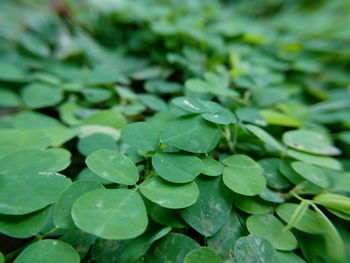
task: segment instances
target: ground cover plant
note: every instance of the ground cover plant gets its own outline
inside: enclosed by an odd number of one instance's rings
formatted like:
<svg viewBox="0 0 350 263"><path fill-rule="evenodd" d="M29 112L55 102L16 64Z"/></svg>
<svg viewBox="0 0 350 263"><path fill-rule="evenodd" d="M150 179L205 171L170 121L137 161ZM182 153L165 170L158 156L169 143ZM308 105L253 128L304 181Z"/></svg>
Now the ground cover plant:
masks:
<svg viewBox="0 0 350 263"><path fill-rule="evenodd" d="M2 0L0 7L0 262L31 263L142 263L260 263L335 263L350 262L350 85L350 2L345 0L323 1L304 0L234 1L194 0L98 0L74 1Z"/></svg>

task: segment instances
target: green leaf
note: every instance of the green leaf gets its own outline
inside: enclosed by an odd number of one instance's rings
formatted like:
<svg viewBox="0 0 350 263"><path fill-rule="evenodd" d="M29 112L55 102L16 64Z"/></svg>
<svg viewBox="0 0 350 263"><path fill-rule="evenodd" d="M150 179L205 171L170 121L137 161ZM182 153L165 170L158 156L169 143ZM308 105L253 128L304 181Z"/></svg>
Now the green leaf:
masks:
<svg viewBox="0 0 350 263"><path fill-rule="evenodd" d="M255 235L249 235L251 236L242 237L236 242L234 248L234 252L235 258L237 263L269 263L274 262L275 255L275 251L270 242L262 237Z"/></svg>
<svg viewBox="0 0 350 263"><path fill-rule="evenodd" d="M224 184L236 193L249 196L253 196L261 193L266 186L266 181L263 175L263 169L252 159L245 155L234 155L225 159L225 164L226 166L224 170L223 177Z"/></svg>
<svg viewBox="0 0 350 263"><path fill-rule="evenodd" d="M286 151L285 150L284 146L280 143L277 140L264 130L263 129L253 125L248 124L247 126L246 124L247 129L251 132L262 141L268 145L272 147L276 150L282 152Z"/></svg>
<svg viewBox="0 0 350 263"><path fill-rule="evenodd" d="M204 153L209 152L215 148L219 141L220 135L219 128L212 124L204 120L198 115L191 115L187 116L181 117L172 122L166 127L162 133L160 138L162 142L169 145L180 149L186 151L196 153Z"/></svg>
<svg viewBox="0 0 350 263"><path fill-rule="evenodd" d="M45 150L46 155L51 154L53 154L55 158L55 162L52 164L48 170L48 171L52 172L56 172L65 170L71 163L71 158L72 154L67 150L63 148L52 148Z"/></svg>
<svg viewBox="0 0 350 263"><path fill-rule="evenodd" d="M236 114L239 120L243 122L246 122L255 124L261 126L265 126L267 125L266 121L265 121L257 110L253 108L239 108L236 110ZM254 133L253 130L252 132Z"/></svg>
<svg viewBox="0 0 350 263"><path fill-rule="evenodd" d="M157 242L153 247L150 252L147 253L144 260L145 263L162 263L166 262L177 263L182 263L185 257L188 252L199 247L198 243L189 237L185 235L178 233L170 233Z"/></svg>
<svg viewBox="0 0 350 263"><path fill-rule="evenodd" d="M315 196L314 199L313 199L315 203L323 206L327 208L338 210L342 212L349 213L350 213L350 198L342 195L327 193L328 192Z"/></svg>
<svg viewBox="0 0 350 263"><path fill-rule="evenodd" d="M326 250L328 257L336 261L337 262L345 262L345 248L344 243L342 239L334 225L332 223L316 205L313 206L322 225Z"/></svg>
<svg viewBox="0 0 350 263"><path fill-rule="evenodd" d="M214 159L210 157L205 157L201 159L203 164L202 174L204 174L210 176L218 176L222 174L224 168L222 164Z"/></svg>
<svg viewBox="0 0 350 263"><path fill-rule="evenodd" d="M94 114L90 117L81 121L81 125L94 125L105 126L113 128L117 130L120 130L125 127L126 123L124 116L117 111L112 109L110 110L101 110Z"/></svg>
<svg viewBox="0 0 350 263"><path fill-rule="evenodd" d="M105 133L97 133L81 138L78 142L78 143L77 147L80 153L86 156L97 150L104 149L117 151L118 149L117 144L114 138L111 136Z"/></svg>
<svg viewBox="0 0 350 263"><path fill-rule="evenodd" d="M220 229L217 233L210 237L209 237L207 242L209 247L213 248L224 260L232 260L234 253L234 245L236 242L245 232L244 226L241 223L238 213L233 209L232 209L231 213L225 223Z"/></svg>
<svg viewBox="0 0 350 263"><path fill-rule="evenodd" d="M323 133L310 130L294 130L283 133L283 142L290 147L295 149L301 151L314 154L323 155L338 155L341 153L340 150L331 144L331 140L324 135Z"/></svg>
<svg viewBox="0 0 350 263"><path fill-rule="evenodd" d="M306 261L305 261L294 253L292 252L283 252L277 251L276 250L274 259L275 257L276 262L291 263L306 263Z"/></svg>
<svg viewBox="0 0 350 263"><path fill-rule="evenodd" d="M163 207L173 209L185 208L193 204L197 201L199 194L199 190L195 182L191 182L186 184L176 184L168 183L157 176L146 180L140 185L140 190L143 195L153 202Z"/></svg>
<svg viewBox="0 0 350 263"><path fill-rule="evenodd" d="M322 225L316 214L313 210L307 209L299 219L294 223L293 227L301 231L312 234L318 234L322 233L323 229L322 230ZM299 206L297 204L291 203L286 203L279 205L276 210L278 216L286 222L290 222L291 221Z"/></svg>
<svg viewBox="0 0 350 263"><path fill-rule="evenodd" d="M297 240L291 231L284 229L284 225L273 215L252 215L247 219L246 224L247 228L250 233L261 236L268 240L272 245L276 249L285 251L292 250L296 248L298 243Z"/></svg>
<svg viewBox="0 0 350 263"><path fill-rule="evenodd" d="M297 222L299 222L301 218L302 218L304 214L307 210L309 206L309 202L305 200L302 200L301 202L294 211L294 212L292 215L292 216L288 222L287 227L286 225L285 229L288 230L295 226Z"/></svg>
<svg viewBox="0 0 350 263"><path fill-rule="evenodd" d="M28 172L21 174L0 174L0 182L1 180L0 189L1 194L0 197L0 213L11 215L20 215L33 212L43 208L52 203L56 202L62 192L71 182L68 178L62 175L54 173L41 173Z"/></svg>
<svg viewBox="0 0 350 263"><path fill-rule="evenodd" d="M270 203L268 203L260 199L255 197L240 196L236 195L234 199L234 203L237 208L249 214L267 214L272 212L273 208Z"/></svg>
<svg viewBox="0 0 350 263"><path fill-rule="evenodd" d="M141 198L136 192L126 189L109 190L103 189L88 192L79 197L74 203L72 209L72 218L77 227L84 231L95 235L105 239L127 239L139 236L144 232L147 226L148 222L145 206Z"/></svg>
<svg viewBox="0 0 350 263"><path fill-rule="evenodd" d="M217 255L215 251L212 249L208 247L199 247L187 253L184 259L183 263L222 263L222 261L219 255Z"/></svg>
<svg viewBox="0 0 350 263"><path fill-rule="evenodd" d="M44 108L45 107L53 106L57 104L62 101L63 97L62 90L57 87L53 87L39 83L33 83L24 87L21 92L22 98L25 105L32 109Z"/></svg>
<svg viewBox="0 0 350 263"><path fill-rule="evenodd" d="M274 110L265 109L258 111L267 122L268 123L272 125L276 125L290 127L297 127L301 126L301 124L299 120L295 118L284 113L279 112Z"/></svg>
<svg viewBox="0 0 350 263"><path fill-rule="evenodd" d="M198 232L207 237L215 234L225 223L230 214L232 203L232 197L228 190L222 185L221 178L217 177L207 178L198 177L196 181L200 191L199 199L196 203L189 207L180 210L181 217L193 228Z"/></svg>
<svg viewBox="0 0 350 263"><path fill-rule="evenodd" d="M306 180L292 169L291 164L292 162L289 160L281 160L280 164L279 165L279 170L284 177L285 177L291 182L296 185Z"/></svg>
<svg viewBox="0 0 350 263"><path fill-rule="evenodd" d="M223 108L218 111L214 113L211 112L207 113L202 113L201 115L205 120L218 124L226 125L238 122L235 116L230 110Z"/></svg>
<svg viewBox="0 0 350 263"><path fill-rule="evenodd" d="M19 175L27 173L41 173L43 174L53 170L50 168L55 168L56 157L53 153L40 150L24 150L22 151L18 151L14 153L8 155L1 159L0 160L0 172L3 174L14 174Z"/></svg>
<svg viewBox="0 0 350 263"><path fill-rule="evenodd" d="M323 188L328 188L330 184L329 179L326 173L320 168L311 164L299 161L295 162L294 161L291 165L294 170L300 175L306 179L314 184Z"/></svg>
<svg viewBox="0 0 350 263"><path fill-rule="evenodd" d="M0 88L0 107L16 107L20 106L21 103L18 95L14 92L10 90Z"/></svg>
<svg viewBox="0 0 350 263"><path fill-rule="evenodd" d="M58 239L69 244L74 247L79 254L81 258L84 258L85 256L88 252L90 248L95 242L97 238L96 236L89 234L84 232L79 229L71 229L67 231L66 231L63 236L62 236Z"/></svg>
<svg viewBox="0 0 350 263"><path fill-rule="evenodd" d="M186 224L178 214L176 211L178 210L168 209L160 206L156 204L152 203L148 202L150 203L146 203L147 210L149 215L153 220L159 224L176 228L185 228Z"/></svg>
<svg viewBox="0 0 350 263"><path fill-rule="evenodd" d="M342 170L342 164L336 159L330 157L313 155L293 150L287 150L287 155L297 160L316 165L336 170Z"/></svg>
<svg viewBox="0 0 350 263"><path fill-rule="evenodd" d="M278 203L283 203L284 201L284 199L279 195L275 192L266 187L259 195L262 199L269 202Z"/></svg>
<svg viewBox="0 0 350 263"><path fill-rule="evenodd" d="M28 149L45 149L51 145L51 141L49 137L45 133L41 131L30 130L10 129L0 129L0 143L1 147L0 152L0 159L6 155L13 153L17 151Z"/></svg>
<svg viewBox="0 0 350 263"><path fill-rule="evenodd" d="M80 259L79 254L68 244L64 242L56 240L46 239L33 243L24 249L19 256L15 259L14 263L31 263L35 262L40 263L56 263L58 258L61 263L79 263Z"/></svg>
<svg viewBox="0 0 350 263"><path fill-rule="evenodd" d="M75 228L75 225L71 217L71 211L73 204L78 197L87 192L92 191L97 189L101 189L104 187L99 182L87 180L80 180L82 181L77 181L67 187L62 193L56 204L54 214L54 222L57 227L62 228Z"/></svg>
<svg viewBox="0 0 350 263"><path fill-rule="evenodd" d="M167 109L167 105L160 97L150 94L146 94L139 94L138 97L145 105L153 110L158 111L166 111Z"/></svg>
<svg viewBox="0 0 350 263"><path fill-rule="evenodd" d="M201 172L203 168L201 160L195 156L178 153L168 153L163 152L155 154L152 158L152 163L153 167L158 175L164 179L170 182L177 183L185 183L193 181Z"/></svg>
<svg viewBox="0 0 350 263"><path fill-rule="evenodd" d="M98 150L89 155L86 159L86 163L89 168L97 175L107 180L117 183L129 185L134 185L138 181L139 177L138 171L134 163L125 155L121 153L110 150L105 150L101 149L103 150Z"/></svg>
<svg viewBox="0 0 350 263"><path fill-rule="evenodd" d="M85 87L81 92L86 100L90 103L94 103L94 104L103 102L111 98L111 93L109 90L102 88L95 87L93 88Z"/></svg>
<svg viewBox="0 0 350 263"><path fill-rule="evenodd" d="M123 129L121 134L122 140L128 144L136 149L146 151L152 151L156 149L159 145L159 133L150 123L144 122L137 122L128 125Z"/></svg>
<svg viewBox="0 0 350 263"><path fill-rule="evenodd" d="M266 159L259 160L258 163L264 170L264 175L266 179L267 183L268 186L274 189L280 190L289 188L292 186L290 182L280 173L279 168L279 167L281 160L277 158L264 158Z"/></svg>
<svg viewBox="0 0 350 263"><path fill-rule="evenodd" d="M167 227L156 231L152 230L135 239L131 240L122 241L119 247L121 251L118 251L117 260L118 263L125 263L138 262L138 260L142 260L142 256L146 254L146 253L154 242L160 239L165 236L171 231L171 227Z"/></svg>
<svg viewBox="0 0 350 263"><path fill-rule="evenodd" d="M5 262L5 258L3 254L2 253L1 251L0 253L0 263L4 263Z"/></svg>
<svg viewBox="0 0 350 263"><path fill-rule="evenodd" d="M21 215L0 215L0 232L8 236L16 238L27 238L35 235L39 233L39 231L43 229L49 218L50 214L50 207L48 207L43 209L29 214Z"/></svg>

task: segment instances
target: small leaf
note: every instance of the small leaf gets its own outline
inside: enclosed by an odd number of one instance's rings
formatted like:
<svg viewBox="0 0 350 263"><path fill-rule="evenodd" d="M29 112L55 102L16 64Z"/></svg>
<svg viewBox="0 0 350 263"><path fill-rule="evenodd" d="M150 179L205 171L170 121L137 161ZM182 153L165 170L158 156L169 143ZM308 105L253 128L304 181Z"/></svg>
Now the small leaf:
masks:
<svg viewBox="0 0 350 263"><path fill-rule="evenodd" d="M323 229L325 245L327 254L329 257L337 262L344 262L345 260L345 247L342 239L334 225L332 223L316 205L313 206L322 225L323 225L322 229Z"/></svg>
<svg viewBox="0 0 350 263"><path fill-rule="evenodd" d="M212 236L223 226L230 214L232 203L232 197L229 192L229 190L222 185L221 178L217 177L203 178L199 177L196 181L200 191L199 199L196 203L189 207L183 209L179 211L182 218L193 228L198 232L205 236Z"/></svg>
<svg viewBox="0 0 350 263"><path fill-rule="evenodd" d="M239 216L236 210L232 209L231 213L225 223L216 234L208 238L208 246L212 248L225 260L232 260L234 253L234 245L239 238L245 233L245 228L242 224L240 220Z"/></svg>
<svg viewBox="0 0 350 263"><path fill-rule="evenodd" d="M224 168L223 178L224 184L236 193L249 196L253 196L261 193L266 186L266 181L263 175L263 169L252 159L245 155L234 155L225 159L225 165L228 166Z"/></svg>
<svg viewBox="0 0 350 263"><path fill-rule="evenodd" d="M191 97L178 97L174 99L173 98L172 103L175 105L185 111L187 111L193 113L201 113L208 112L208 109L203 100L197 98Z"/></svg>
<svg viewBox="0 0 350 263"><path fill-rule="evenodd" d="M295 237L291 231L284 229L284 225L273 215L252 215L246 220L246 225L248 230L251 234L255 234L263 237L270 241L274 248L281 250L286 250L284 251L292 250L296 248L298 243Z"/></svg>
<svg viewBox="0 0 350 263"><path fill-rule="evenodd" d="M138 181L139 177L138 171L134 163L125 155L121 153L110 150L105 150L101 149L103 150L98 150L89 155L86 159L86 163L89 168L97 175L105 179L116 183L130 185L134 185Z"/></svg>
<svg viewBox="0 0 350 263"><path fill-rule="evenodd" d="M203 168L202 173L203 174L210 176L218 176L222 174L224 168L222 164L214 159L210 157L205 157L201 159L203 164Z"/></svg>
<svg viewBox="0 0 350 263"><path fill-rule="evenodd" d="M275 253L274 249L269 241L259 236L255 235L249 235L251 236L242 237L236 242L234 248L234 252L235 258L237 263L269 263L274 262Z"/></svg>
<svg viewBox="0 0 350 263"><path fill-rule="evenodd" d="M80 259L79 254L68 244L64 242L57 240L45 239L47 240L41 240L31 244L23 250L19 256L15 259L14 263L31 263L35 262L46 263L56 263L58 258L60 262L69 263L79 263Z"/></svg>
<svg viewBox="0 0 350 263"><path fill-rule="evenodd" d="M342 170L342 165L338 159L335 159L330 157L313 155L293 150L287 150L287 155L297 160L316 165L336 170Z"/></svg>
<svg viewBox="0 0 350 263"><path fill-rule="evenodd" d="M279 167L281 160L277 158L265 158L263 159L258 161L258 163L264 170L264 175L266 179L267 183L268 186L274 189L278 189L278 190L290 188L291 187L291 183L280 173L279 168Z"/></svg>
<svg viewBox="0 0 350 263"><path fill-rule="evenodd" d="M43 208L57 201L63 190L71 183L70 179L62 175L54 173L40 173L28 172L21 174L0 174L0 178L1 182L0 187L0 213L11 215L20 215L33 212Z"/></svg>
<svg viewBox="0 0 350 263"><path fill-rule="evenodd" d="M291 165L294 170L300 175L306 179L314 184L323 188L327 188L330 185L328 176L325 173L322 169L315 166L311 164L299 161L295 162L294 161Z"/></svg>
<svg viewBox="0 0 350 263"><path fill-rule="evenodd" d="M143 195L153 202L163 207L173 209L185 208L193 204L197 201L199 194L199 190L195 182L191 182L186 184L176 184L168 183L157 176L146 180L140 185L140 190Z"/></svg>
<svg viewBox="0 0 350 263"><path fill-rule="evenodd" d="M309 209L305 210L302 216L294 223L293 227L301 231L312 234L318 234L322 233L323 229L322 230L322 225L316 214L313 210ZM291 203L285 203L280 205L279 205L276 210L278 216L286 222L290 222L299 206L297 204Z"/></svg>
<svg viewBox="0 0 350 263"><path fill-rule="evenodd" d="M102 184L96 181L85 180L81 180L75 182L66 188L62 193L55 206L54 217L54 222L57 227L64 228L75 228L75 225L71 217L71 212L72 206L76 199L85 193L94 190L103 188Z"/></svg>
<svg viewBox="0 0 350 263"><path fill-rule="evenodd" d="M205 153L209 152L215 148L219 141L220 136L220 132L218 127L211 123L204 120L199 116L188 115L179 118L172 122L165 128L160 137L162 142L169 145L180 149L186 151L196 153Z"/></svg>
<svg viewBox="0 0 350 263"><path fill-rule="evenodd" d="M62 90L58 87L54 87L39 83L33 83L24 87L21 92L24 104L30 108L35 109L53 106L59 103L63 98Z"/></svg>
<svg viewBox="0 0 350 263"><path fill-rule="evenodd" d="M177 153L168 153L162 152L155 154L152 158L152 164L157 174L164 179L170 182L177 183L185 183L193 181L201 172L203 167L201 160L197 157L192 155L188 155Z"/></svg>
<svg viewBox="0 0 350 263"><path fill-rule="evenodd" d="M267 214L272 212L273 208L270 203L268 203L258 198L245 196L240 196L236 195L234 199L234 203L237 208L249 214Z"/></svg>
<svg viewBox="0 0 350 263"><path fill-rule="evenodd" d="M146 255L144 259L144 263L162 263L166 262L177 263L183 263L186 254L190 251L199 247L199 244L188 236L178 233L170 233L158 241L153 247Z"/></svg>
<svg viewBox="0 0 350 263"><path fill-rule="evenodd" d="M215 251L212 249L208 247L199 247L187 253L184 259L183 263L222 263L222 261L219 255L217 255Z"/></svg>
<svg viewBox="0 0 350 263"><path fill-rule="evenodd" d="M333 209L341 211L341 212L350 213L350 198L348 197L336 194L327 193L323 193L314 197L314 202L327 208Z"/></svg>
<svg viewBox="0 0 350 263"><path fill-rule="evenodd" d="M8 236L16 238L27 238L36 235L39 231L43 229L49 218L50 214L50 207L46 207L46 208L29 214L21 215L0 215L0 232Z"/></svg>
<svg viewBox="0 0 350 263"><path fill-rule="evenodd" d="M275 258L276 262L287 263L306 263L306 261L305 261L294 253L292 252L284 252L276 251L275 254Z"/></svg>
<svg viewBox="0 0 350 263"><path fill-rule="evenodd" d="M295 149L301 151L314 154L323 155L338 155L341 153L340 150L332 145L330 139L326 137L323 133L310 130L294 130L283 133L283 142L290 147Z"/></svg>
<svg viewBox="0 0 350 263"><path fill-rule="evenodd" d="M301 200L303 201L298 205L288 223L285 228L287 230L288 230L295 226L300 220L303 216L304 214L307 210L309 206L309 202L305 200Z"/></svg>
<svg viewBox="0 0 350 263"><path fill-rule="evenodd" d="M264 130L263 129L253 125L246 125L247 129L251 132L262 141L273 148L278 151L283 152L285 151L285 149L281 143L280 143L273 137Z"/></svg>
<svg viewBox="0 0 350 263"><path fill-rule="evenodd" d="M97 150L104 149L117 151L118 149L116 141L113 137L105 133L94 133L94 134L81 138L78 142L77 147L80 153L84 155L85 156L87 156Z"/></svg>
<svg viewBox="0 0 350 263"><path fill-rule="evenodd" d="M77 227L84 231L95 235L105 239L127 239L136 237L142 234L146 229L148 222L145 206L141 198L136 192L126 189L119 189L115 190L109 189L101 189L89 192L88 192L79 197L74 203L72 209L72 218Z"/></svg>
<svg viewBox="0 0 350 263"><path fill-rule="evenodd" d="M159 133L150 123L146 122L137 122L128 125L123 129L121 134L122 140L128 144L136 149L146 151L152 151L156 149L159 145Z"/></svg>

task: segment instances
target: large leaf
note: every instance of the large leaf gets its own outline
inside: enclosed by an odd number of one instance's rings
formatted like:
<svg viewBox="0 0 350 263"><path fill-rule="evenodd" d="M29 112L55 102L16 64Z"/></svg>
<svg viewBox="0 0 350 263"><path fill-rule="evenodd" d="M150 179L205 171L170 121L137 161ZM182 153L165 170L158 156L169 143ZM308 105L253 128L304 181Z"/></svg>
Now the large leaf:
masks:
<svg viewBox="0 0 350 263"><path fill-rule="evenodd" d="M71 182L68 178L62 175L54 173L45 174L31 172L20 174L0 174L0 213L11 215L20 215L30 213L43 208L52 203L56 202L62 192Z"/></svg>
<svg viewBox="0 0 350 263"><path fill-rule="evenodd" d="M146 229L148 221L145 206L140 196L132 190L122 189L113 190L100 189L83 194L75 201L72 208L72 218L77 227L84 231L95 235L105 239L126 239L135 237L141 235Z"/></svg>
<svg viewBox="0 0 350 263"><path fill-rule="evenodd" d="M62 241L46 239L33 243L24 249L19 256L15 259L14 263L30 263L34 262L43 263L56 263L58 258L62 263L79 263L80 259L79 254L68 244Z"/></svg>

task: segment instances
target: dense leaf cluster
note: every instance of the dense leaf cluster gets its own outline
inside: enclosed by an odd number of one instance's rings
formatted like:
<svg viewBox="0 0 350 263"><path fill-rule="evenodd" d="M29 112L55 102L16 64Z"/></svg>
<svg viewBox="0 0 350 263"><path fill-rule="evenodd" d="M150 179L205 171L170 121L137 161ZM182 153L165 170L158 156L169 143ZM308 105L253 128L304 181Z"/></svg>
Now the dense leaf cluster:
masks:
<svg viewBox="0 0 350 263"><path fill-rule="evenodd" d="M198 0L94 0L78 1L2 0L0 4L0 230L0 262L31 263L71 263L84 262L107 263L303 263L335 263L350 262L350 89L350 2L345 0L321 1L304 0L234 1Z"/></svg>

